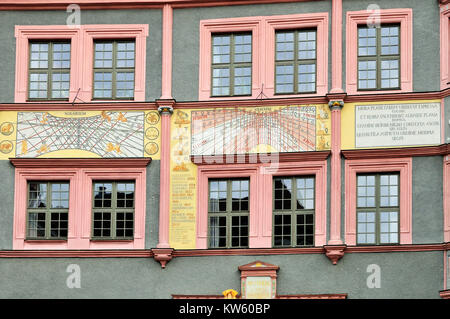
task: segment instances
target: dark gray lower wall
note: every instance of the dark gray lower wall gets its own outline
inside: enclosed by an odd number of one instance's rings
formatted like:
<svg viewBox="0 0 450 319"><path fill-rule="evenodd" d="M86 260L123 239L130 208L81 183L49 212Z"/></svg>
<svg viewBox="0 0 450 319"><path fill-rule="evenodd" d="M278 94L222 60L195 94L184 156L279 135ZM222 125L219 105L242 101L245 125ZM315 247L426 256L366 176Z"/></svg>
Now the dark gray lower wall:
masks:
<svg viewBox="0 0 450 319"><path fill-rule="evenodd" d="M238 266L259 260L280 266L277 284L279 294L347 293L349 298L439 298L439 291L443 289L443 251L433 252L377 253L348 253L334 267L324 254L263 256L234 256L178 257L169 262L166 269L161 269L160 264L150 258L8 258L0 259L0 298L171 298L171 294L220 294L223 290L231 288L240 291L240 274ZM67 267L72 264L79 265L81 288L68 288L66 282L71 273L67 271ZM374 272L368 271L368 265L378 265L380 272L380 288L368 288L367 280Z"/></svg>

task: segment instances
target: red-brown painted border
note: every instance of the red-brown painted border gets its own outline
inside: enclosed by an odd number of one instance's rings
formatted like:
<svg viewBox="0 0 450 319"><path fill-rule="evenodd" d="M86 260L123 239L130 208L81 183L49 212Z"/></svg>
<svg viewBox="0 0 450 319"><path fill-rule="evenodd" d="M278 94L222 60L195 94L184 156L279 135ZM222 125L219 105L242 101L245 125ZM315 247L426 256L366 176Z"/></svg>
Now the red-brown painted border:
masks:
<svg viewBox="0 0 450 319"><path fill-rule="evenodd" d="M140 110L144 110L157 109L160 102L156 101L135 102L110 102L106 103L100 102L94 103L90 102L86 103L73 103L68 102L64 103L57 102L37 103L0 103L0 111L39 111L46 110L50 111L65 110ZM235 107L260 107L288 105L328 104L329 100L333 97L333 93L326 96L312 97L284 98L262 99L234 100L196 101L183 101L177 102L171 99L173 108L186 109L201 109ZM435 99L441 99L450 96L450 88L441 91L429 92L398 93L386 94L349 95L343 94L337 95L343 99L345 103L388 101L430 100Z"/></svg>
<svg viewBox="0 0 450 319"><path fill-rule="evenodd" d="M48 168L46 167L55 168L71 168L75 167L80 168L89 168L91 167L96 168L100 166L104 168L123 168L127 167L142 168L147 166L151 162L152 158L134 158L112 159L102 159L80 158L38 158L40 159L32 158L10 158L10 162L17 168Z"/></svg>
<svg viewBox="0 0 450 319"><path fill-rule="evenodd" d="M322 0L164 0L82 0L78 0L76 3L83 9L95 10L102 9L156 9L168 4L175 8L209 7L214 6L237 5L263 4L293 2L318 1L324 1ZM0 5L0 10L65 10L67 6L74 2L71 0L5 0Z"/></svg>

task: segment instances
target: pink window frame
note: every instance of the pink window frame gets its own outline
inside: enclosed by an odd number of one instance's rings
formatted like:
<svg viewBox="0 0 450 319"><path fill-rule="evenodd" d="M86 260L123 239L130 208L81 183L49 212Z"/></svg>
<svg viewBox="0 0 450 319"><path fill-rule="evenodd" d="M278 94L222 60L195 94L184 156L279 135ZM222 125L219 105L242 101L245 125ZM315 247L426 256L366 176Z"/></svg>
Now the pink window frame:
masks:
<svg viewBox="0 0 450 319"><path fill-rule="evenodd" d="M409 8L405 9L381 9L378 15L374 17L372 12L368 11L353 11L347 12L346 27L346 91L348 95L363 94L369 94L380 93L378 94L411 92L413 89L413 55L412 18L413 16L412 9ZM358 37L357 30L358 25L366 25L368 21L372 21L379 18L376 22L383 23L400 23L400 80L401 90L386 90L358 91L357 87L357 82L358 78L357 50Z"/></svg>
<svg viewBox="0 0 450 319"><path fill-rule="evenodd" d="M92 101L93 77L93 41L96 39L115 39L132 38L136 39L135 64L135 80L134 101L145 101L145 80L146 58L146 38L148 35L148 25L142 24L129 24L125 25L87 25L77 26L57 25L35 26L15 26L16 46L16 69L15 92L15 103L22 103L28 102L28 75L29 41L35 39L43 40L66 39L71 39L71 60L70 77L69 102L72 102L76 96L81 100L85 102Z"/></svg>
<svg viewBox="0 0 450 319"><path fill-rule="evenodd" d="M327 165L326 161L311 161L307 162L295 163L286 162L273 164L236 164L214 165L198 165L198 188L197 205L198 209L197 222L197 234L196 249L208 249L208 179L213 178L229 178L250 177L250 211L249 248L272 248L272 219L273 213L272 192L273 176L287 176L314 175L316 179L315 228L315 247L326 245L326 230L327 216L326 212L327 180Z"/></svg>
<svg viewBox="0 0 450 319"><path fill-rule="evenodd" d="M359 173L370 173L393 172L399 172L400 176L400 244L412 244L412 158L385 158L383 159L373 159L351 160L346 160L345 165L345 243L348 245L356 245L356 187L357 189L356 176Z"/></svg>
<svg viewBox="0 0 450 319"><path fill-rule="evenodd" d="M327 93L328 85L328 13L299 14L272 16L263 16L204 20L200 21L199 81L199 100L229 100L256 99L262 91L267 98L282 97L307 96L322 96ZM279 29L308 28L317 28L317 64L316 93L312 94L274 95L275 44L275 31ZM211 97L211 34L219 32L238 32L247 31L252 32L252 96Z"/></svg>
<svg viewBox="0 0 450 319"><path fill-rule="evenodd" d="M444 242L450 242L450 155L446 155L444 158L443 177L443 196L444 194L443 206L444 214L443 212Z"/></svg>
<svg viewBox="0 0 450 319"><path fill-rule="evenodd" d="M200 21L200 31L199 74L199 100L218 100L255 99L260 92L261 72L260 73L261 63L261 46L260 41L261 37L260 18L256 17L251 17L247 18L236 18L220 19L204 20ZM211 55L211 37L212 33L227 32L242 32L247 31L252 33L252 81L251 96L211 97Z"/></svg>
<svg viewBox="0 0 450 319"><path fill-rule="evenodd" d="M450 44L449 46L450 38L450 3L440 5L440 40L441 48L440 52L441 68L441 90L443 90L450 87Z"/></svg>
<svg viewBox="0 0 450 319"><path fill-rule="evenodd" d="M146 168L123 168L119 169L108 167L85 168L55 167L16 167L15 172L14 218L13 245L13 250L71 249L144 249L145 241L145 221L146 207L145 203L146 191ZM133 240L107 240L97 241L91 240L92 204L92 183L94 179L103 180L134 180L136 184L135 193L135 209L134 236ZM59 180L65 180L70 182L69 195L69 227L67 240L26 240L27 193L27 183L33 180L42 180L46 181Z"/></svg>
<svg viewBox="0 0 450 319"><path fill-rule="evenodd" d="M264 48L265 50L265 63L262 64L262 72L264 75L264 93L269 98L278 97L283 98L288 97L307 96L323 96L327 94L328 90L328 13L313 13L311 14L298 14L283 16L272 16L265 19L265 29L266 39ZM317 28L316 47L316 93L308 94L299 93L297 94L275 94L275 32L284 29L304 29L307 28Z"/></svg>
<svg viewBox="0 0 450 319"><path fill-rule="evenodd" d="M136 42L135 45L135 74L134 101L145 101L145 85L146 63L146 38L148 35L148 25L143 24L131 25L83 25L84 34L83 41L83 51L85 54L83 61L83 71L82 75L83 79L82 95L89 101L92 101L93 91L93 71L94 49L93 43L97 39L115 39L134 38ZM96 103L101 100L95 99ZM112 100L105 100L106 103Z"/></svg>

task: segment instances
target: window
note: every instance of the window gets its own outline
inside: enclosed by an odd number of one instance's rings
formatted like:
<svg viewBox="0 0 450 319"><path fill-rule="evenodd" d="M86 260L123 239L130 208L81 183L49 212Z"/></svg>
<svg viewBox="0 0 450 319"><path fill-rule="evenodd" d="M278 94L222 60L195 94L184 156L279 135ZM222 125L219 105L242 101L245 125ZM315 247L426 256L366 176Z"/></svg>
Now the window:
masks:
<svg viewBox="0 0 450 319"><path fill-rule="evenodd" d="M306 30L284 31L276 31L275 76L275 94L313 93L316 91L316 30Z"/></svg>
<svg viewBox="0 0 450 319"><path fill-rule="evenodd" d="M209 180L209 207L208 211L209 221L209 248L241 248L248 247L249 219L249 179L229 179L225 180Z"/></svg>
<svg viewBox="0 0 450 319"><path fill-rule="evenodd" d="M348 11L346 19L346 54L345 91L350 94L388 93L411 92L413 88L413 56L412 21L413 17L412 8L404 9L385 9L377 11L377 22L379 26L368 25L368 22L373 21L370 10L354 11Z"/></svg>
<svg viewBox="0 0 450 319"><path fill-rule="evenodd" d="M316 13L213 19L200 21L199 91L198 95L199 100L259 98L261 96L269 98L276 98L278 94L282 94L286 97L294 97L300 94L307 96L318 96L325 95L328 91L328 12ZM248 64L239 70L238 78L232 72L232 35L246 34L251 35L251 43L242 44L238 49L241 57L248 56L245 61L240 62ZM216 65L215 58L219 61L231 59L223 65ZM218 40L222 35L229 38ZM235 81L239 90L232 91L236 88Z"/></svg>
<svg viewBox="0 0 450 319"><path fill-rule="evenodd" d="M212 36L212 90L212 96L219 96L250 95L251 91L252 55L252 35L249 33L238 34L240 33L230 34L216 34Z"/></svg>
<svg viewBox="0 0 450 319"><path fill-rule="evenodd" d="M373 90L400 89L400 25L382 25L378 28L363 26L358 26L358 90Z"/></svg>
<svg viewBox="0 0 450 319"><path fill-rule="evenodd" d="M146 185L146 168L152 159L146 158L100 159L41 158L12 158L11 162L15 167L14 208L13 250L45 250L54 249L63 250L144 249L145 245Z"/></svg>
<svg viewBox="0 0 450 319"><path fill-rule="evenodd" d="M287 246L310 246L314 245L314 230L315 186L314 177L275 177L274 182L273 205L274 209L273 226L273 243L274 247Z"/></svg>
<svg viewBox="0 0 450 319"><path fill-rule="evenodd" d="M366 175L357 175L357 244L394 244L399 243L399 178L398 174L370 174Z"/></svg>
<svg viewBox="0 0 450 319"><path fill-rule="evenodd" d="M28 183L27 234L27 239L66 239L68 230L69 191L69 182L40 182L34 181Z"/></svg>
<svg viewBox="0 0 450 319"><path fill-rule="evenodd" d="M96 41L94 45L94 87L93 98L98 99L133 99L134 91L135 45L134 41L124 41Z"/></svg>
<svg viewBox="0 0 450 319"><path fill-rule="evenodd" d="M92 233L94 239L132 239L134 231L134 202L135 182L113 182L109 181L105 182L93 182L93 228Z"/></svg>
<svg viewBox="0 0 450 319"><path fill-rule="evenodd" d="M38 99L45 100L56 99L54 100L68 99L69 94L70 76L70 42L30 42L29 79L29 88L28 95L30 100Z"/></svg>

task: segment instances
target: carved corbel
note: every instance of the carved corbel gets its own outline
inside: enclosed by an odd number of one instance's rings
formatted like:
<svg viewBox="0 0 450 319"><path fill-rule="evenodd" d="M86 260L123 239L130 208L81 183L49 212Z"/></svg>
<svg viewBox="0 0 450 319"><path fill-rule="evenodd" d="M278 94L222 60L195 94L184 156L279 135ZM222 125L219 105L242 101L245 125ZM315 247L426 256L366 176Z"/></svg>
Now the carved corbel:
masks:
<svg viewBox="0 0 450 319"><path fill-rule="evenodd" d="M330 259L334 266L335 265L336 265L339 259L340 259L344 256L344 252L346 248L346 245L325 245L324 247L326 256Z"/></svg>
<svg viewBox="0 0 450 319"><path fill-rule="evenodd" d="M167 263L174 257L173 254L174 249L172 248L155 248L151 249L153 256L154 260L160 262L161 266L163 269L165 268Z"/></svg>

